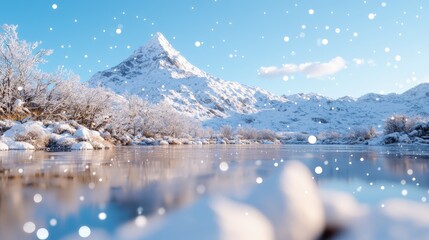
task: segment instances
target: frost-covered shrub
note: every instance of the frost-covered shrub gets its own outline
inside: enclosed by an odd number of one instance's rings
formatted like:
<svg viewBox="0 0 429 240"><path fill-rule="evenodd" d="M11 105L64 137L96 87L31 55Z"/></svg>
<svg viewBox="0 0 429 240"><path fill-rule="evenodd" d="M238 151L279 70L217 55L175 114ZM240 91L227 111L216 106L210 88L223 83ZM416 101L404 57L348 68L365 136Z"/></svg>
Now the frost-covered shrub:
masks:
<svg viewBox="0 0 429 240"><path fill-rule="evenodd" d="M277 139L278 138L277 134L273 131L268 129L257 130L257 139L268 140L273 141Z"/></svg>
<svg viewBox="0 0 429 240"><path fill-rule="evenodd" d="M295 133L293 137L296 139L294 140L301 141L307 141L308 137L308 134L300 133Z"/></svg>
<svg viewBox="0 0 429 240"><path fill-rule="evenodd" d="M60 124L56 124L53 129L53 132L57 134L61 134L66 133L73 134L76 130L73 128L68 124L62 123L58 123Z"/></svg>
<svg viewBox="0 0 429 240"><path fill-rule="evenodd" d="M400 114L402 115L395 115L385 120L384 133L388 134L396 132L403 132L407 133L411 132L416 125L422 119L419 117L408 117L405 115Z"/></svg>
<svg viewBox="0 0 429 240"><path fill-rule="evenodd" d="M244 139L256 139L258 137L258 133L256 129L248 127L239 127L237 130L237 135L238 135Z"/></svg>
<svg viewBox="0 0 429 240"><path fill-rule="evenodd" d="M323 140L321 139L334 140L338 140L342 138L342 135L338 132L333 131L329 131L327 132L323 132L318 135L318 139L319 139Z"/></svg>
<svg viewBox="0 0 429 240"><path fill-rule="evenodd" d="M228 139L232 138L233 134L233 130L232 126L228 125L223 125L220 130L220 132L221 136Z"/></svg>
<svg viewBox="0 0 429 240"><path fill-rule="evenodd" d="M359 139L368 140L377 136L377 133L375 128L374 127L370 127L368 128L357 128L349 132L348 138L353 139Z"/></svg>

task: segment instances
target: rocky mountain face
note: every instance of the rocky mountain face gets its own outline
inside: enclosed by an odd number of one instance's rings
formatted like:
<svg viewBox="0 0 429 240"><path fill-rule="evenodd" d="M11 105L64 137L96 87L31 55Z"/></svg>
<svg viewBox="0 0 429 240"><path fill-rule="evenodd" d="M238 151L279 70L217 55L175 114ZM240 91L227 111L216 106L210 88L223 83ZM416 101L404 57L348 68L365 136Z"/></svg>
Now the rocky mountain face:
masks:
<svg viewBox="0 0 429 240"><path fill-rule="evenodd" d="M172 105L177 110L202 121L203 125L218 128L222 125L227 124L234 126L248 126L258 128L267 128L276 131L285 131L317 133L334 131L343 132L359 128L375 127L381 130L385 119L395 114L405 114L409 116L429 117L429 83L424 83L401 94L382 95L378 94L368 94L356 99L348 97L333 99L316 94L298 94L287 96L277 96L263 89L250 87L234 82L227 81L214 77L191 64L176 50L171 45L162 34L158 33L144 45L138 49L128 58L113 68L97 73L88 81L91 86L103 86L111 89L118 94L126 94L137 95L153 103L165 102Z"/></svg>

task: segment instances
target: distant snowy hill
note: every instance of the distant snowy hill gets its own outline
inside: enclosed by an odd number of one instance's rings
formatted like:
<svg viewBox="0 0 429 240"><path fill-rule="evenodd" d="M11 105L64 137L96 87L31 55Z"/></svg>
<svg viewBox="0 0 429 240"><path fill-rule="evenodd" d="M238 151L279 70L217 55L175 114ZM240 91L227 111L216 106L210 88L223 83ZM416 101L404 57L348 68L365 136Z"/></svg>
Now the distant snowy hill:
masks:
<svg viewBox="0 0 429 240"><path fill-rule="evenodd" d="M278 131L298 131L318 133L328 131L346 132L351 129L373 126L381 128L385 119L396 113L411 116L419 115L425 117L429 117L429 83L424 83L402 94L381 95L377 94L368 94L356 99L345 97L336 100L316 94L297 94L289 96L276 96L265 90L246 86L235 82L226 81L216 78L192 65L176 50L170 44L162 34L157 33L147 44L137 50L127 59L115 67L95 74L89 81L91 87L100 85L111 89L119 94L136 94L153 103L166 102L172 105L178 110L203 121L204 125L218 128L222 125L227 124L234 126L250 126L258 128L266 128Z"/></svg>

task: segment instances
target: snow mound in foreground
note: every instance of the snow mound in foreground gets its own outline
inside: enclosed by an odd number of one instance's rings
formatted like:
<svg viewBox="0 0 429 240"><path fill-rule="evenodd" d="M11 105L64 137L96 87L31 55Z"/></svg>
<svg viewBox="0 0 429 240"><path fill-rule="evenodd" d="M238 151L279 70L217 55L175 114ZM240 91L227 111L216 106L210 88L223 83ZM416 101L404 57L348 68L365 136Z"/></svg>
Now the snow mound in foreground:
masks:
<svg viewBox="0 0 429 240"><path fill-rule="evenodd" d="M315 239L321 235L324 228L324 219L323 206L315 184L308 169L301 163L293 161L287 163L283 171L278 175L271 178L256 188L245 199L236 199L217 196L200 200L185 209L181 209L161 219L144 219L144 224L138 216L135 221L127 224L120 228L118 232L118 238L123 239L254 239L262 240L281 239L293 239L308 240Z"/></svg>
<svg viewBox="0 0 429 240"><path fill-rule="evenodd" d="M316 185L309 170L302 163L295 161L291 161L286 163L282 173L276 176L273 176L260 185L247 197L245 201L259 210L269 219L275 230L276 239L315 239L322 233L324 226L324 218L323 205Z"/></svg>

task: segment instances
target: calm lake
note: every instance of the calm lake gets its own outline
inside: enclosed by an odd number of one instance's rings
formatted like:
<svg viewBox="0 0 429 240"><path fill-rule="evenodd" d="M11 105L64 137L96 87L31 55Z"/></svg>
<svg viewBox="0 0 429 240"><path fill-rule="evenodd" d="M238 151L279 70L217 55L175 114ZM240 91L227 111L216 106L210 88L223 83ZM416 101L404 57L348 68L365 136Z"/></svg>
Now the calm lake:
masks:
<svg viewBox="0 0 429 240"><path fill-rule="evenodd" d="M231 194L241 194L256 184L264 184L263 180L289 160L298 160L309 166L321 189L337 189L352 193L361 202L381 206L386 198L404 198L425 203L429 197L429 146L400 146L378 147L356 146L286 145L210 145L208 146L122 147L104 151L55 152L30 151L18 151L0 152L0 239L43 239L49 232L49 239L60 239L64 237L79 238L79 229L83 226L87 226L91 229L102 229L107 233L116 231L117 227L142 215L147 218L154 215L163 215L208 194L226 193ZM37 231L42 228L47 230Z"/></svg>

